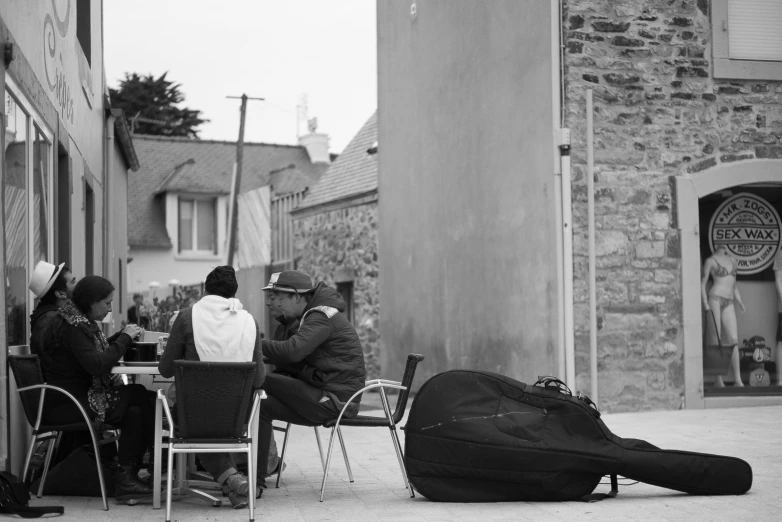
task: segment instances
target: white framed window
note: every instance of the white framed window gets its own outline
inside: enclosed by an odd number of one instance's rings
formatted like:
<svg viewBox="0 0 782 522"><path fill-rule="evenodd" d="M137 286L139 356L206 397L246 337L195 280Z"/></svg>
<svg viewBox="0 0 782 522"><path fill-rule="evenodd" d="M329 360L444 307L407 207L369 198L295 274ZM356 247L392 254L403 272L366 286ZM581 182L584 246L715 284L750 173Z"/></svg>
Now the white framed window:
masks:
<svg viewBox="0 0 782 522"><path fill-rule="evenodd" d="M193 253L215 255L219 252L217 248L218 243L217 232L217 198L211 197L199 197L179 196L178 201L178 247L179 253Z"/></svg>
<svg viewBox="0 0 782 522"><path fill-rule="evenodd" d="M3 232L5 236L5 278L7 293L5 308L7 323L7 346L27 345L29 338L28 318L34 306L34 296L26 286L38 261L44 260L54 263L53 212L52 204L54 192L52 179L53 167L53 134L11 77L7 74L4 101L5 141L3 148L5 161L2 176L5 210Z"/></svg>
<svg viewBox="0 0 782 522"><path fill-rule="evenodd" d="M782 80L782 2L778 0L713 0L711 17L712 27L714 78L758 80Z"/></svg>

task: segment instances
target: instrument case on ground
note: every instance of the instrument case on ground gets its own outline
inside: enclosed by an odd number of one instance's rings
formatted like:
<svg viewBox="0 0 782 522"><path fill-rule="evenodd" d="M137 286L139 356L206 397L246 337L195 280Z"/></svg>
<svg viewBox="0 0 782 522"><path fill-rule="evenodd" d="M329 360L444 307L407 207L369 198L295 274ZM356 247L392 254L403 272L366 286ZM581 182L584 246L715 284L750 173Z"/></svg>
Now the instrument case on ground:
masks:
<svg viewBox="0 0 782 522"><path fill-rule="evenodd" d="M591 400L585 396L574 397L562 382L552 377L541 378L534 386L498 374L477 371L455 370L435 375L421 387L412 404L405 429L405 459L409 480L417 491L430 500L452 502L595 500L616 495L616 475L653 485L697 495L738 495L750 490L753 471L747 462L737 458L674 450L663 450L645 441L618 437L607 428ZM592 494L604 475L610 475L613 488L610 494Z"/></svg>

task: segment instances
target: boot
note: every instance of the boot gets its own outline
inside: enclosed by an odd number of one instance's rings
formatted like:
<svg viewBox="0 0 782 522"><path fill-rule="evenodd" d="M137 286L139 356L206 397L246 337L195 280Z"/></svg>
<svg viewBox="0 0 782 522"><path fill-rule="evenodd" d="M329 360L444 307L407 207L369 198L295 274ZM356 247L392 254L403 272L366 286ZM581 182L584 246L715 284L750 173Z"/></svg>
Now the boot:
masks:
<svg viewBox="0 0 782 522"><path fill-rule="evenodd" d="M154 469L154 463L152 459L153 454L154 453L150 452L150 458L149 465L144 466L144 455L138 458L133 468L133 472L136 478L142 483L151 487L153 480L152 474ZM142 468L147 468L148 475L142 478L138 475Z"/></svg>
<svg viewBox="0 0 782 522"><path fill-rule="evenodd" d="M119 502L146 497L152 495L153 491L152 486L140 482L132 465L120 465L117 471L115 486L115 500Z"/></svg>

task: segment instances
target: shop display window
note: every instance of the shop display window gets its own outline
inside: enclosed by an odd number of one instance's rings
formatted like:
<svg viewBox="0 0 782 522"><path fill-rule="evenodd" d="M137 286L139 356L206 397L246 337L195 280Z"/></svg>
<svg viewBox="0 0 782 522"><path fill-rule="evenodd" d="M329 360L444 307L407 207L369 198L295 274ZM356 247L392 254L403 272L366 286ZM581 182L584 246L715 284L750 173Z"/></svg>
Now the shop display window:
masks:
<svg viewBox="0 0 782 522"><path fill-rule="evenodd" d="M701 198L699 205L700 223L701 283L704 392L705 396L782 395L782 376L779 365L782 354L782 323L782 280L782 256L780 252L782 224L782 182L734 186Z"/></svg>
<svg viewBox="0 0 782 522"><path fill-rule="evenodd" d="M2 180L5 198L4 232L5 236L5 265L7 341L9 347L27 344L29 337L29 316L34 306L33 297L27 287L31 271L37 261L46 260L51 261L53 247L52 232L52 177L53 159L52 136L27 100L19 92L8 77L4 98L5 141L4 146L5 171Z"/></svg>

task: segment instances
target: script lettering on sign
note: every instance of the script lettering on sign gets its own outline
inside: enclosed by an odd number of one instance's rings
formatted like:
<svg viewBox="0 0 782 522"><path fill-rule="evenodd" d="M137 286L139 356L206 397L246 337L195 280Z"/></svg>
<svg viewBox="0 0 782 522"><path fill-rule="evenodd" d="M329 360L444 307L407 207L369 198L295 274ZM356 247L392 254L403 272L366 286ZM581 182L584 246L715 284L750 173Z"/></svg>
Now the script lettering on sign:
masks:
<svg viewBox="0 0 782 522"><path fill-rule="evenodd" d="M47 12L44 21L43 33L44 63L48 87L55 95L59 111L63 119L73 124L74 120L74 96L72 88L66 77L63 56L63 49L69 28L72 9L70 0L67 1L64 18L60 18L56 3L52 2L53 15Z"/></svg>
<svg viewBox="0 0 782 522"><path fill-rule="evenodd" d="M724 201L712 216L709 228L709 242L713 252L718 246L725 245L736 260L739 274L754 274L762 271L772 263L776 252L780 247L781 227L780 218L775 208L762 198L751 193L739 193Z"/></svg>

